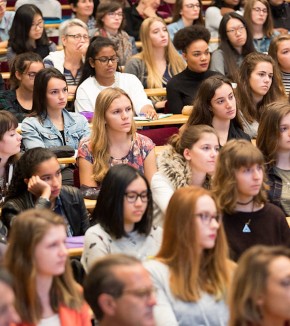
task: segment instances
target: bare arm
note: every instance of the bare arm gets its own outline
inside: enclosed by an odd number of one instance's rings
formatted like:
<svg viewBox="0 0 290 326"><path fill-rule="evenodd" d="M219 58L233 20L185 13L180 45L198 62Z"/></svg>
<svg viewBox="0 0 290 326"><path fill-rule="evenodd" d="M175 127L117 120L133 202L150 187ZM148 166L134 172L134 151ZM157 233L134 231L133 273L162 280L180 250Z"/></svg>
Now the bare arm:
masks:
<svg viewBox="0 0 290 326"><path fill-rule="evenodd" d="M84 185L90 187L97 187L97 183L96 182L93 178L92 176L93 174L93 164L81 157L79 157L78 160L79 171L80 185Z"/></svg>
<svg viewBox="0 0 290 326"><path fill-rule="evenodd" d="M144 162L144 174L149 183L151 183L151 180L155 172L157 172L156 159L155 152L153 148L146 158Z"/></svg>

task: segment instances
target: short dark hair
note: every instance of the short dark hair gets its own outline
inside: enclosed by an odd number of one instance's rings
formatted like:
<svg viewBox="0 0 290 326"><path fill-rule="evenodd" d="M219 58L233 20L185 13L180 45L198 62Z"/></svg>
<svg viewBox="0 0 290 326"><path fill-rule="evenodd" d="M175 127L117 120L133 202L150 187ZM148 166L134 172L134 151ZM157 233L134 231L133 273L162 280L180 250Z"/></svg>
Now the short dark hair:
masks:
<svg viewBox="0 0 290 326"><path fill-rule="evenodd" d="M210 37L210 33L206 28L201 25L192 25L181 29L175 34L173 42L174 45L177 50L180 50L185 53L187 49L188 45L189 47L192 42L199 40L203 40L207 43L209 43Z"/></svg>
<svg viewBox="0 0 290 326"><path fill-rule="evenodd" d="M93 222L98 223L110 234L115 236L117 239L127 235L124 226L124 218L123 214L124 206L124 195L128 186L136 179L140 177L145 181L148 193L148 202L147 207L140 221L134 224L134 231L148 235L152 227L153 215L153 205L152 196L149 184L146 178L137 170L131 166L123 164L119 164L110 168L102 182L101 189L98 198L97 203L92 215Z"/></svg>
<svg viewBox="0 0 290 326"><path fill-rule="evenodd" d="M8 47L11 47L13 51L17 54L23 53L29 51L33 51L32 46L28 46L29 33L32 26L34 16L38 14L43 18L42 12L40 10L37 6L30 4L24 4L18 8L15 14L9 34ZM49 45L49 40L46 33L45 28L43 28L43 32L41 38L35 41L37 46L44 45Z"/></svg>
<svg viewBox="0 0 290 326"><path fill-rule="evenodd" d="M98 300L99 296L103 293L111 294L115 299L122 295L125 284L120 280L116 276L113 269L122 266L131 266L141 264L141 263L137 258L130 256L122 254L115 254L113 255L108 255L98 260L92 267L86 277L84 283L84 297L87 302L90 306L94 313L95 317L99 320L103 319L104 314L99 305Z"/></svg>
<svg viewBox="0 0 290 326"><path fill-rule="evenodd" d="M47 114L47 102L46 97L47 87L48 83L51 78L55 78L60 79L66 82L66 80L64 76L58 69L51 67L50 68L46 68L42 69L36 74L34 84L33 99L32 112L39 117L44 113L46 115L42 118L46 119L45 118Z"/></svg>

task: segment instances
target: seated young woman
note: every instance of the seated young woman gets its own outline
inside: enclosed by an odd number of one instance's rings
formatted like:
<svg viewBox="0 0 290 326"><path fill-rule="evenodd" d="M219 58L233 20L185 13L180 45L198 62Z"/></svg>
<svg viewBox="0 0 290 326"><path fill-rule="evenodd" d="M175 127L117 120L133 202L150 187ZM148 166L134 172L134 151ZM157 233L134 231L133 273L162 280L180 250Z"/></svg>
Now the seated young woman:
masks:
<svg viewBox="0 0 290 326"><path fill-rule="evenodd" d="M94 112L97 97L102 90L109 87L117 87L122 89L127 93L128 93L134 105L134 109L137 114L141 113L145 114L150 118L157 118L157 114L153 107L151 102L148 98L141 83L135 75L117 72L119 58L117 55L117 47L115 43L107 37L97 36L92 39L87 52L82 76L76 92L75 103L75 109L77 112L86 111Z"/></svg>
<svg viewBox="0 0 290 326"><path fill-rule="evenodd" d="M75 95L76 88L79 83L81 76L83 68L83 57L85 56L89 43L89 36L88 29L85 23L78 19L70 19L72 20L67 20L60 25L59 30L59 38L63 46L63 50L51 52L44 59L44 63L45 67L54 67L58 69L64 75L67 82L69 94Z"/></svg>
<svg viewBox="0 0 290 326"><path fill-rule="evenodd" d="M94 5L94 0L68 0L68 1L71 6L72 12L72 19L76 18L82 21L87 27L90 33L96 26L96 21L94 12L94 8L95 4Z"/></svg>
<svg viewBox="0 0 290 326"><path fill-rule="evenodd" d="M144 88L159 88L166 87L167 83L173 76L185 69L185 62L175 49L169 37L166 25L162 18L156 17L144 19L140 31L140 36L142 44L142 51L133 57L126 63L125 72L133 74L142 82ZM154 104L155 109L160 109L164 108L166 101L166 97L156 97L151 99Z"/></svg>
<svg viewBox="0 0 290 326"><path fill-rule="evenodd" d="M19 154L20 150L22 136L17 132L18 122L16 118L12 113L5 111L0 111L0 190L1 194L0 203L2 203L4 199L12 178L15 163L18 159Z"/></svg>
<svg viewBox="0 0 290 326"><path fill-rule="evenodd" d="M290 50L290 34L285 34L287 35L279 35L272 39L269 47L269 51L268 53L274 60L276 62L282 76L282 82L285 89L285 92L287 96L289 96L290 90L290 56L289 58Z"/></svg>
<svg viewBox="0 0 290 326"><path fill-rule="evenodd" d="M260 120L260 124L258 130L257 140L256 144L263 154L266 162L266 171L268 179L269 188L268 195L269 201L278 206L283 210L286 216L290 216L290 198L289 194L290 172L290 147L289 140L290 118L290 103L286 101L284 102L274 102L269 104L264 110Z"/></svg>
<svg viewBox="0 0 290 326"><path fill-rule="evenodd" d="M219 35L220 39L219 48L212 53L211 58L210 69L218 72L229 77L232 81L237 82L238 78L238 69L242 62L245 56L250 53L255 51L253 40L246 23L245 19L234 11L223 16L219 28Z"/></svg>
<svg viewBox="0 0 290 326"><path fill-rule="evenodd" d="M44 26L44 22L42 13L38 7L32 4L25 4L18 8L15 14L11 28L9 32L8 48L7 53L7 58L10 63L17 54L20 54L26 52L34 52L39 54L42 59L48 55L51 51L56 51L56 45L48 39Z"/></svg>
<svg viewBox="0 0 290 326"><path fill-rule="evenodd" d="M172 23L168 25L168 30L171 41L173 41L176 32L185 27L198 24L204 25L204 21L203 14L201 8L202 8L202 4L200 0L176 0L172 17Z"/></svg>
<svg viewBox="0 0 290 326"><path fill-rule="evenodd" d="M219 149L219 140L215 129L209 126L203 125L196 125L192 126L188 126L182 133L172 136L166 149L157 156L157 163L158 171L153 175L151 183L151 189L154 201L163 214L165 214L169 201L176 189L190 185L200 186L206 188L210 188L210 180L215 168L215 164Z"/></svg>
<svg viewBox="0 0 290 326"><path fill-rule="evenodd" d="M149 183L153 175L156 171L156 162L154 148L154 144L151 139L137 133L133 118L133 104L128 94L118 88L108 88L101 91L96 100L96 110L93 118L91 139L81 144L78 151L78 159L80 182L86 197L87 195L87 189L90 193L94 188L99 187L104 177L111 166L119 164L127 164L132 166L144 174Z"/></svg>
<svg viewBox="0 0 290 326"><path fill-rule="evenodd" d="M213 4L206 9L205 14L205 26L209 31L211 35L211 38L216 39L219 37L218 30L223 16L230 12L234 12L235 11L240 12L241 8L241 2L243 2L244 1L236 0L215 0ZM216 50L218 46L218 42L214 42L216 43L211 43L210 46L211 51L212 51Z"/></svg>
<svg viewBox="0 0 290 326"><path fill-rule="evenodd" d="M281 246L271 247L259 245L248 249L242 256L240 260L234 276L229 298L230 312L230 317L229 326L257 325L262 326L272 325L279 326L285 326L289 324L290 320L290 310L289 312L290 299L288 293L290 269L290 249Z"/></svg>
<svg viewBox="0 0 290 326"><path fill-rule="evenodd" d="M68 186L63 186L60 166L54 153L48 149L38 147L29 150L24 153L17 163L2 210L2 219L5 226L9 229L17 219L16 215L25 210L32 208L49 208L61 216L66 226L66 231L68 236L77 236L84 235L85 231L89 228L89 221L87 211L82 197L78 189Z"/></svg>
<svg viewBox="0 0 290 326"><path fill-rule="evenodd" d="M156 326L172 325L199 325L226 326L228 319L228 309L226 303L226 298L234 265L228 258L227 246L220 212L210 192L203 188L195 186L190 186L176 190L169 203L166 213L161 247L154 259L145 262L145 266L150 272L154 285L157 289L157 304L154 308L154 315L156 322Z"/></svg>
<svg viewBox="0 0 290 326"><path fill-rule="evenodd" d="M195 25L193 26L185 27L177 32L174 38L174 45L176 49L182 51L182 55L187 64L187 68L180 73L172 77L168 82L166 87L167 93L167 102L166 107L168 112L178 114L180 114L184 106L188 105L192 105L202 81L211 76L218 73L208 70L210 61L209 42L210 38L210 34L207 29L199 25Z"/></svg>
<svg viewBox="0 0 290 326"><path fill-rule="evenodd" d="M277 30L274 30L273 19L271 14L270 5L268 0L246 0L245 3L245 8L244 16L250 31L253 37L254 46L258 52L267 53L271 40L276 36L280 34Z"/></svg>
<svg viewBox="0 0 290 326"><path fill-rule="evenodd" d="M91 316L89 308L83 298L80 288L74 280L70 264L68 253L66 246L66 224L60 216L51 211L42 209L31 209L18 216L14 223L9 240L9 244L5 259L5 264L12 275L14 279L15 299L15 305L21 319L16 325L21 326L51 325L68 326L66 325L83 326L91 326Z"/></svg>
<svg viewBox="0 0 290 326"><path fill-rule="evenodd" d="M232 259L236 261L246 249L257 244L262 244L271 246L276 245L283 245L290 246L290 230L285 215L281 209L267 201L266 194L266 188L263 155L260 150L249 142L241 140L231 140L221 149L217 163L212 185L213 192L219 206L222 210L223 214L223 221Z"/></svg>
<svg viewBox="0 0 290 326"><path fill-rule="evenodd" d="M241 111L241 117L244 130L251 138L256 138L257 135L258 125L264 106L274 101L285 97L284 89L279 71L272 57L268 55L260 53L251 53L244 58L239 70L239 79L237 88L235 90L238 106Z"/></svg>
<svg viewBox="0 0 290 326"><path fill-rule="evenodd" d="M34 81L36 73L44 67L41 57L36 53L30 52L26 52L16 56L12 62L11 66L9 83L10 87L10 90L4 90L0 91L0 110L5 110L11 112L17 119L20 124L26 116L31 113L32 107L33 97Z"/></svg>
<svg viewBox="0 0 290 326"><path fill-rule="evenodd" d="M22 128L23 144L26 150L35 147L46 147L54 150L61 146L68 145L77 151L80 141L90 135L90 129L87 119L83 116L77 113L68 112L65 108L67 104L68 90L66 80L63 74L55 68L45 68L38 73L35 78L35 83L33 99L32 116L25 118L22 123ZM73 185L73 172L70 166L62 169L64 184Z"/></svg>
<svg viewBox="0 0 290 326"><path fill-rule="evenodd" d="M110 168L104 179L92 217L94 225L88 229L85 235L85 242L84 249L81 261L86 271L91 267L97 258L112 253L124 253L135 256L142 260L154 255L157 253L160 247L162 236L162 228L153 226L152 197L149 184L145 177L136 169L128 165L121 164Z"/></svg>
<svg viewBox="0 0 290 326"><path fill-rule="evenodd" d="M219 75L210 77L203 81L196 96L191 114L185 126L204 124L211 126L215 129L218 136L220 145L223 146L231 139L243 139L250 140L250 137L243 130L240 118L240 114L236 104L236 101L233 88L230 80L223 76Z"/></svg>
<svg viewBox="0 0 290 326"><path fill-rule="evenodd" d="M101 36L110 38L117 46L117 54L119 58L119 65L124 66L129 59L130 59L132 55L137 53L137 50L134 38L128 35L124 30L125 23L123 9L123 4L118 1L110 1L106 0L99 3L97 10L96 18L97 22L97 28L92 31L91 34L93 36Z"/></svg>

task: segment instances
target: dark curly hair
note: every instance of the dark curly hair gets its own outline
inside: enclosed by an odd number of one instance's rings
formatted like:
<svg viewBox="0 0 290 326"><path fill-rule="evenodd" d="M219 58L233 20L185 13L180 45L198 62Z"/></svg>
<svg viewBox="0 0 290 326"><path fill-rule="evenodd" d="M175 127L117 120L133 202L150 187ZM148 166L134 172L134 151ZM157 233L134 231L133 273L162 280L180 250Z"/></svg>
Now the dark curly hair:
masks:
<svg viewBox="0 0 290 326"><path fill-rule="evenodd" d="M210 33L206 28L201 25L191 25L180 30L175 34L173 42L174 45L177 50L181 50L182 52L186 53L187 48L192 44L192 42L199 40L203 40L207 43L209 43L210 37Z"/></svg>

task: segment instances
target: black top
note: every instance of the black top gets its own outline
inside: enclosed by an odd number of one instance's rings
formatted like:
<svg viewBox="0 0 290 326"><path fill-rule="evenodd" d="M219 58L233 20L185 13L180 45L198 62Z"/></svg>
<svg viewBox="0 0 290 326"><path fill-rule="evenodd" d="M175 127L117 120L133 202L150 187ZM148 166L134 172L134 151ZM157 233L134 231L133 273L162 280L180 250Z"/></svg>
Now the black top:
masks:
<svg viewBox="0 0 290 326"><path fill-rule="evenodd" d="M250 141L252 141L251 140L250 136L246 133L240 128L239 128L233 120L231 120L230 123L230 127L229 129L227 141L231 140L232 139L244 139Z"/></svg>
<svg viewBox="0 0 290 326"><path fill-rule="evenodd" d="M263 208L255 212L236 212L233 214L224 213L223 218L223 223L227 238L230 250L230 255L233 260L237 261L243 252L247 249L258 244L274 246L275 245L285 245L290 248L290 230L284 214L280 208L270 203L266 203ZM247 231L247 228L249 232L242 232Z"/></svg>
<svg viewBox="0 0 290 326"><path fill-rule="evenodd" d="M69 186L62 186L59 198L60 197L64 213L72 230L74 236L84 235L86 231L90 226L88 214L84 201L79 189ZM13 219L21 212L28 209L33 208L50 208L50 201L44 199L40 197L35 201L35 200L31 193L26 191L17 197L12 199L8 199L4 204L2 208L2 215L1 217L4 224L7 228L9 230L13 222Z"/></svg>
<svg viewBox="0 0 290 326"><path fill-rule="evenodd" d="M217 72L208 70L203 73L197 73L192 71L187 67L184 71L172 77L170 81L169 80L166 87L167 93L167 110L169 113L180 114L182 110L185 105L193 105L193 101L197 93L199 87L203 80L211 76L216 75L221 75Z"/></svg>
<svg viewBox="0 0 290 326"><path fill-rule="evenodd" d="M290 31L290 7L288 3L285 2L280 5L276 6L272 6L270 3L270 6L272 14L274 26L274 28L284 28Z"/></svg>
<svg viewBox="0 0 290 326"><path fill-rule="evenodd" d="M136 9L136 5L131 6L133 7L125 7L124 10L125 19L126 23L125 30L129 35L134 37L136 41L140 41L139 31L142 23L143 22L143 18L141 17Z"/></svg>
<svg viewBox="0 0 290 326"><path fill-rule="evenodd" d="M16 95L16 90L3 90L5 91L0 91L0 110L5 110L11 112L17 119L20 124L24 118L29 114L31 113L31 110L28 110L22 107L18 101Z"/></svg>

